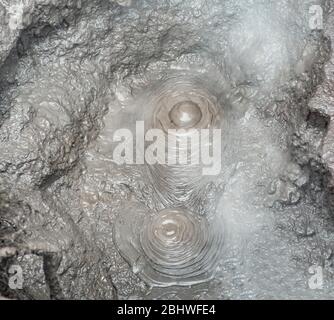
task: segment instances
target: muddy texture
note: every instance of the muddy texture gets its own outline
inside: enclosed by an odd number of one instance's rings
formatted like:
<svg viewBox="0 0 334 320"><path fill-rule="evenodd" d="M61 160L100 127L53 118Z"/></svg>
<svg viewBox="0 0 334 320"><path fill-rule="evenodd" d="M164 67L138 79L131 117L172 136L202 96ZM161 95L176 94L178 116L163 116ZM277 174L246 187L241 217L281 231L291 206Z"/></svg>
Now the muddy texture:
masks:
<svg viewBox="0 0 334 320"><path fill-rule="evenodd" d="M334 171L333 149L334 83L332 43L334 32L334 17L331 1L286 0L274 1L182 1L34 0L2 0L0 4L1 25L0 68L0 295L13 299L201 299L205 298L224 299L334 298L334 292ZM154 93L156 83L164 82L181 71L208 79L218 97L223 97L228 126L225 130L223 169L217 183L208 188L203 207L209 208L214 200L211 194L220 194L217 209L224 218L229 236L216 279L192 288L151 289L132 270L119 253L113 241L113 223L124 208L124 203L139 202L151 210L162 209L152 193L152 187L139 168L119 167L110 162L110 142L115 128L129 126L145 111L145 96ZM325 22L324 30L316 31L309 28L309 6L316 3L323 7ZM308 288L309 268L314 265L322 266L324 275L324 287L320 291ZM22 289L11 289L9 285L10 269L14 264L22 267L24 280ZM11 12L20 12L19 24L10 19Z"/></svg>

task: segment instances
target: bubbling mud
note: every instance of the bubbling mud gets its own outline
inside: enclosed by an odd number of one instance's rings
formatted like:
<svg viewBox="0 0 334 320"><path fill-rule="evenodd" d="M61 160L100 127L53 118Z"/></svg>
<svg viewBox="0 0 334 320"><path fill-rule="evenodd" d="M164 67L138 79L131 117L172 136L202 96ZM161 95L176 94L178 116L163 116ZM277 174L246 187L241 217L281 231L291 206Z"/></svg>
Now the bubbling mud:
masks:
<svg viewBox="0 0 334 320"><path fill-rule="evenodd" d="M138 204L132 204L121 212L114 226L114 239L120 253L132 267L134 272L148 284L153 287L166 287L174 285L185 286L202 283L212 279L218 266L222 251L224 240L224 231L220 218L209 220L181 208L165 209L157 213L150 212Z"/></svg>
<svg viewBox="0 0 334 320"><path fill-rule="evenodd" d="M146 163L143 167L143 175L145 182L150 188L154 205L151 211L143 204L135 203L122 205L114 227L114 240L119 252L137 275L151 287L188 286L206 282L214 276L222 256L225 235L221 218L216 212L213 199L209 205L205 205L209 192L215 191L215 196L219 197L219 188L214 188L221 171L214 176L203 175L202 148L213 149L212 140L202 138L203 130L210 134L216 129L227 128L224 124L223 96L212 89L212 80L206 80L202 74L176 73L165 78L145 91L137 103L138 109L145 110L143 117L135 112L135 120L145 120L146 129L156 129L164 136L165 140L156 140L155 144L164 142L163 147L158 146L162 153L157 152L157 163ZM219 129L219 139L217 149L221 150L221 132ZM175 144L170 144L170 136L174 139ZM217 160L221 166L221 153ZM173 159L169 156L177 156Z"/></svg>
<svg viewBox="0 0 334 320"><path fill-rule="evenodd" d="M207 149L209 153L212 147L212 137L204 141L201 130L206 129L211 135L213 129L219 129L223 127L223 109L220 105L220 97L207 88L205 80L199 76L189 75L185 76L179 74L169 78L159 85L150 96L147 109L151 114L146 115L151 128L163 130L166 140L165 151L166 162L160 161L153 165L146 166L148 179L157 196L157 201L165 207L183 206L192 211L197 211L208 184L214 182L220 172L215 175L209 176L203 174L202 152ZM176 144L170 144L168 139L173 136ZM218 148L221 149L221 135ZM222 161L219 157L216 161Z"/></svg>
<svg viewBox="0 0 334 320"><path fill-rule="evenodd" d="M178 128L190 128L196 125L201 119L203 115L199 106L191 101L182 101L178 103L172 108L172 109L169 114L169 117L172 123Z"/></svg>

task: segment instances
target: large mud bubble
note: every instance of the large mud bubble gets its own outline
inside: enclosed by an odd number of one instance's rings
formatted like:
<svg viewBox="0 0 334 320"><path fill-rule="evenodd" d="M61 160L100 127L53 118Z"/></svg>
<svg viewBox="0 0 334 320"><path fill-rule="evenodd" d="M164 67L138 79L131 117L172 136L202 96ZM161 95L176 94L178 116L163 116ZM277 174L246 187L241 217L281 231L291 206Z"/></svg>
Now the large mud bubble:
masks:
<svg viewBox="0 0 334 320"><path fill-rule="evenodd" d="M1 295L11 298L77 298L81 299L140 298L326 298L333 296L333 279L332 162L332 140L333 90L331 40L334 23L329 1L288 0L272 1L171 1L66 1L17 1L2 1L0 12L6 19L1 20L0 137L0 259ZM147 103L172 76L183 80L185 75L191 82L195 92L208 92L223 110L222 173L211 183L206 184L198 208L214 211L224 218L224 245L216 247L220 257L212 280L187 288L171 286L167 289L149 288L147 278L137 276L119 252L115 242L114 225L128 204L140 202L147 212L160 212L164 207L154 191L154 186L141 166L117 166L111 161L113 132L117 129L131 126L144 114ZM324 30L310 30L310 5L320 5L324 9ZM324 284L322 290L311 290L308 285L312 265L323 267ZM24 278L22 290L9 287L10 268L14 265L22 267Z"/></svg>

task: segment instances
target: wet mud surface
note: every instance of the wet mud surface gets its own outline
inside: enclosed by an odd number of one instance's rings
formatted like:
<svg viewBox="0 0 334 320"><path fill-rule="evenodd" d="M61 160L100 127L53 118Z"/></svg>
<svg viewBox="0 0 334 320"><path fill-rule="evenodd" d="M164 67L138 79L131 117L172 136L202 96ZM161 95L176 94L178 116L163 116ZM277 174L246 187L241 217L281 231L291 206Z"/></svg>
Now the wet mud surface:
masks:
<svg viewBox="0 0 334 320"><path fill-rule="evenodd" d="M334 56L332 50L334 35L334 13L331 1L288 0L272 1L154 1L4 0L0 2L1 28L0 57L0 294L11 299L330 299L334 297L334 224L333 215L334 193ZM220 110L219 126L222 130L221 174L204 182L193 169L157 167L148 169L146 165L117 165L112 161L113 135L120 128L134 129L136 120L155 123L154 106L171 101L177 106L180 95L189 104L200 105L202 118L207 110ZM204 248L207 255L198 262L201 270L215 268L214 276L204 276L184 260L174 262L183 266L171 271L169 264L157 254L161 244L147 245L152 237L148 226L158 222L142 218L142 213L159 212L174 205L179 207L180 192L188 210L219 219L223 226L218 223L204 240L197 231L211 227L199 219L180 214L168 216L169 221L181 221L190 244L186 256ZM315 4L323 8L324 30L310 30L310 6ZM309 287L310 267L322 267L323 289L313 290ZM9 287L11 266L21 266L24 278L22 290ZM130 247L122 228L128 232L130 222L135 225L131 236L137 248ZM199 113L194 112L193 124L201 123ZM172 242L170 249L173 257L179 252ZM193 286L182 286L186 275ZM164 238L170 230L164 229L159 236ZM179 280L170 282L170 274ZM214 239L201 245L206 238Z"/></svg>

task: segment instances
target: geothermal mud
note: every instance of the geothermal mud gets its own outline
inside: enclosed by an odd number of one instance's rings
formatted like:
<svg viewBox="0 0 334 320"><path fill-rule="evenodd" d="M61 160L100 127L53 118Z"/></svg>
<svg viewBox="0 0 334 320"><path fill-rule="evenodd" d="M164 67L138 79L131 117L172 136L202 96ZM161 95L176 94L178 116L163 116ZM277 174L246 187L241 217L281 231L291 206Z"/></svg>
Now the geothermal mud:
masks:
<svg viewBox="0 0 334 320"><path fill-rule="evenodd" d="M334 19L331 1L288 0L262 1L148 1L2 0L0 6L1 21L0 74L0 294L11 299L245 299L330 298L334 297L333 139L334 91L332 42L334 33ZM118 165L113 161L114 135L117 129L125 128L135 131L136 121L143 121L150 127L218 127L222 129L221 174L203 179L198 173L201 167L176 167L137 165ZM316 31L310 28L310 8L313 4L323 8L324 28ZM314 291L309 285L313 267L322 267L323 287ZM22 289L10 286L13 266L22 268Z"/></svg>

